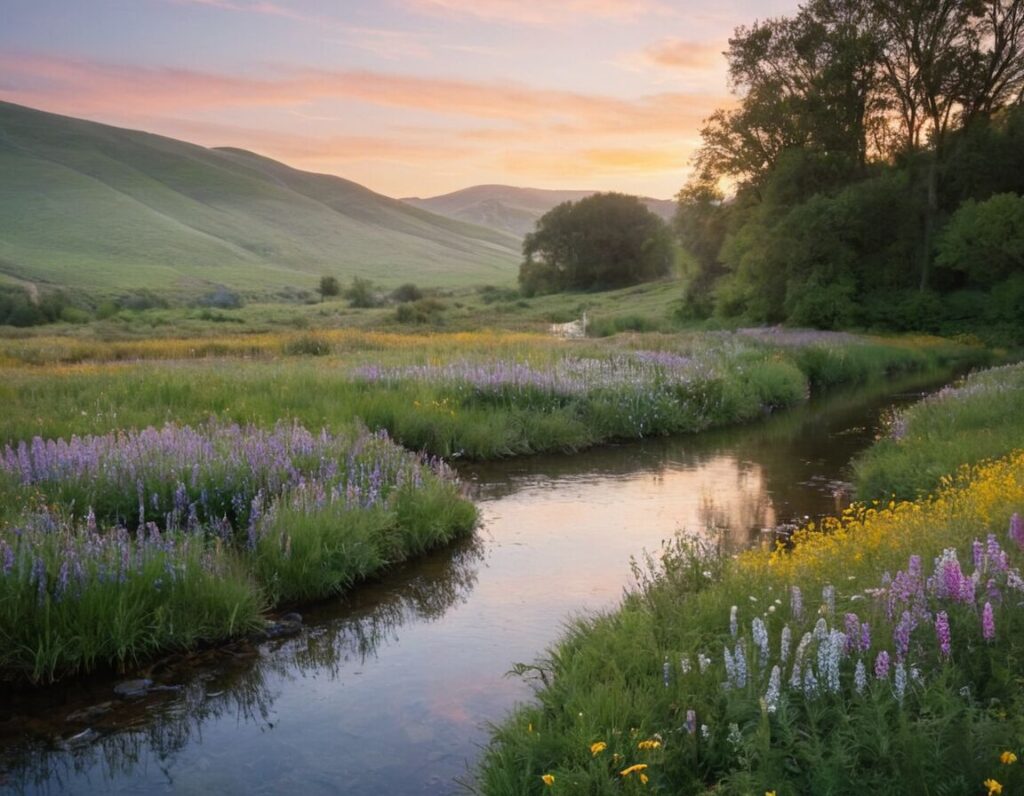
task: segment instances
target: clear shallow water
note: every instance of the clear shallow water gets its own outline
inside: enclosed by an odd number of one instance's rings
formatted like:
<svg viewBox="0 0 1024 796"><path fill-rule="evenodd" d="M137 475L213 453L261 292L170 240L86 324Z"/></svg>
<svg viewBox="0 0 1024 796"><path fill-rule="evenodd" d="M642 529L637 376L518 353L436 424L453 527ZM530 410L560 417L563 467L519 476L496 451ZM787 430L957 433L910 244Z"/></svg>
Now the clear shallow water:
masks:
<svg viewBox="0 0 1024 796"><path fill-rule="evenodd" d="M484 515L476 538L398 570L349 597L304 610L306 629L299 637L254 647L242 644L163 662L139 673L175 689L126 704L113 698L113 679L94 679L43 692L0 693L0 790L33 793L162 793L445 794L458 792L487 737L486 721L498 722L516 702L531 698L527 684L504 675L516 661L532 661L559 637L567 619L575 614L612 608L631 583L630 560L681 530L700 532L713 525L729 550L772 541L762 528L842 508L848 461L874 439L891 408L914 401L933 385L911 383L832 397L748 427L696 436L614 446L571 456L538 457L461 468ZM112 700L111 711L83 720L68 721L69 713Z"/></svg>

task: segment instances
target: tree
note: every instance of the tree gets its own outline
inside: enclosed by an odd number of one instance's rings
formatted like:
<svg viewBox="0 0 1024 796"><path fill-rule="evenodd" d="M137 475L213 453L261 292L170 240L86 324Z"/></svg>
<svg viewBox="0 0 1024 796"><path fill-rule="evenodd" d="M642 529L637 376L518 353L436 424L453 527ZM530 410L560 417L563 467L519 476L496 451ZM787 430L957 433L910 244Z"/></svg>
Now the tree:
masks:
<svg viewBox="0 0 1024 796"><path fill-rule="evenodd" d="M1024 198L1011 193L994 195L982 203L969 200L961 205L944 229L937 243L936 265L962 273L970 286L989 287L1014 275L1024 275Z"/></svg>
<svg viewBox="0 0 1024 796"><path fill-rule="evenodd" d="M318 288L322 301L327 297L331 297L338 296L341 291L340 285L336 277L326 275L321 277Z"/></svg>
<svg viewBox="0 0 1024 796"><path fill-rule="evenodd" d="M354 308L370 308L378 306L380 302L376 292L372 281L368 279L356 276L352 280L351 284L344 292L344 297L349 301L349 305Z"/></svg>
<svg viewBox="0 0 1024 796"><path fill-rule="evenodd" d="M636 197L615 193L605 193L558 205L539 219L535 231L527 235L523 244L524 259L520 269L519 280L525 295L573 289L610 289L652 280L668 274L675 260L675 249L669 227Z"/></svg>

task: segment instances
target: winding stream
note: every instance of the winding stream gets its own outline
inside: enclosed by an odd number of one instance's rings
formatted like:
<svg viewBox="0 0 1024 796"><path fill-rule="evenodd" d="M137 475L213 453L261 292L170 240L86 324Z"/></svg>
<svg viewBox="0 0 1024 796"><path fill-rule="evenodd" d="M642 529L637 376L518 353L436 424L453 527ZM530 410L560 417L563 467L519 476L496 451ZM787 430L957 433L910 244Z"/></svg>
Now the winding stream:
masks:
<svg viewBox="0 0 1024 796"><path fill-rule="evenodd" d="M752 426L701 435L608 447L572 456L539 457L461 468L482 512L483 524L474 539L404 567L344 598L306 610L302 635L253 647L243 644L168 660L139 673L168 688L136 701L117 701L109 679L87 681L44 691L0 694L0 790L33 793L159 793L446 794L458 791L488 737L486 722L497 722L531 693L522 681L504 676L516 661L532 661L557 639L572 614L612 608L631 582L630 560L682 529L696 533L712 527L729 550L772 541L768 527L842 508L849 459L872 442L892 408L914 401L938 385L917 380L835 395Z"/></svg>

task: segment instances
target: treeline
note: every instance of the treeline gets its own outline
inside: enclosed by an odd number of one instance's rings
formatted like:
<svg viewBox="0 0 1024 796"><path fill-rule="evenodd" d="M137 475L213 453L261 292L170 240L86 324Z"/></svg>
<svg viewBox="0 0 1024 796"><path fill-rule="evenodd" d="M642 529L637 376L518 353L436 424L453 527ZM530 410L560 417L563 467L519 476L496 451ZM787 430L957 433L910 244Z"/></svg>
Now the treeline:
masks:
<svg viewBox="0 0 1024 796"><path fill-rule="evenodd" d="M791 17L770 19L737 29L726 53L731 81L740 101L734 109L716 111L705 123L692 179L679 194L678 231L693 257L683 311L690 317L712 316L833 328L855 326L941 332L975 332L1024 339L1024 0L972 2L960 0L812 0Z"/></svg>

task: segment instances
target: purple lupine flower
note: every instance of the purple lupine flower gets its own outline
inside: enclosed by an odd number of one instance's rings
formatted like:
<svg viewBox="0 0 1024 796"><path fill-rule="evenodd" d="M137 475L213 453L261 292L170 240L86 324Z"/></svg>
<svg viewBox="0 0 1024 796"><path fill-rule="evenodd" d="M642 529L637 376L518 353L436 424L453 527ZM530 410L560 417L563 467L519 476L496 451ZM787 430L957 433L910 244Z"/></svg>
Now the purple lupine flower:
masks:
<svg viewBox="0 0 1024 796"><path fill-rule="evenodd" d="M859 616L855 613L846 613L844 618L845 634L846 635L845 648L846 654L850 654L858 643L861 635Z"/></svg>
<svg viewBox="0 0 1024 796"><path fill-rule="evenodd" d="M2 571L4 576L9 576L13 569L15 561L14 548L4 540L0 540L0 551L2 551Z"/></svg>
<svg viewBox="0 0 1024 796"><path fill-rule="evenodd" d="M730 635L735 639L738 633L738 607L734 605L730 607L730 618L729 623L730 631Z"/></svg>
<svg viewBox="0 0 1024 796"><path fill-rule="evenodd" d="M983 638L987 641L992 641L995 637L995 625L993 609L991 602L986 601L983 608L982 617L982 628Z"/></svg>
<svg viewBox="0 0 1024 796"><path fill-rule="evenodd" d="M989 534L987 538L986 550L987 564L987 570L989 573L1000 572L1004 572L1008 569L1009 565L1007 554L1001 547L995 534Z"/></svg>
<svg viewBox="0 0 1024 796"><path fill-rule="evenodd" d="M910 638L912 632L916 626L916 622L909 611L904 611L894 631L894 639L896 660L901 661L905 658L909 650Z"/></svg>
<svg viewBox="0 0 1024 796"><path fill-rule="evenodd" d="M871 646L871 637L870 624L864 621L861 625L860 642L859 647L860 651L865 652L869 650Z"/></svg>
<svg viewBox="0 0 1024 796"><path fill-rule="evenodd" d="M692 709L688 709L686 712L686 717L685 724L688 734L693 735L696 733L697 727L696 711Z"/></svg>
<svg viewBox="0 0 1024 796"><path fill-rule="evenodd" d="M59 602L65 595L68 589L70 574L70 570L68 561L66 558L62 563L59 573L54 595L55 600Z"/></svg>
<svg viewBox="0 0 1024 796"><path fill-rule="evenodd" d="M995 579L993 578L989 578L986 585L986 594L989 601L997 605L1002 604L1002 593Z"/></svg>
<svg viewBox="0 0 1024 796"><path fill-rule="evenodd" d="M922 561L921 556L915 554L910 556L907 571L909 576L916 581L920 580L922 572Z"/></svg>
<svg viewBox="0 0 1024 796"><path fill-rule="evenodd" d="M776 664L772 669L770 674L768 687L765 696L765 705L766 711L770 714L776 713L781 695L781 668Z"/></svg>
<svg viewBox="0 0 1024 796"><path fill-rule="evenodd" d="M874 671L876 679L881 680L888 678L890 663L890 658L888 652L882 649L877 655L874 667Z"/></svg>
<svg viewBox="0 0 1024 796"><path fill-rule="evenodd" d="M945 660L948 660L951 654L951 645L950 630L948 614L944 611L941 611L936 614L935 621L935 628L940 650L940 657Z"/></svg>
<svg viewBox="0 0 1024 796"><path fill-rule="evenodd" d="M37 598L40 605L45 602L47 594L47 575L45 563L41 557L36 557L33 563L31 577L31 581L37 584Z"/></svg>
<svg viewBox="0 0 1024 796"><path fill-rule="evenodd" d="M1017 544L1018 548L1024 550L1024 520L1019 513L1015 512L1010 519L1009 530L1009 538Z"/></svg>
<svg viewBox="0 0 1024 796"><path fill-rule="evenodd" d="M985 548L981 541L975 538L972 543L972 559L975 570L982 571L985 567Z"/></svg>

